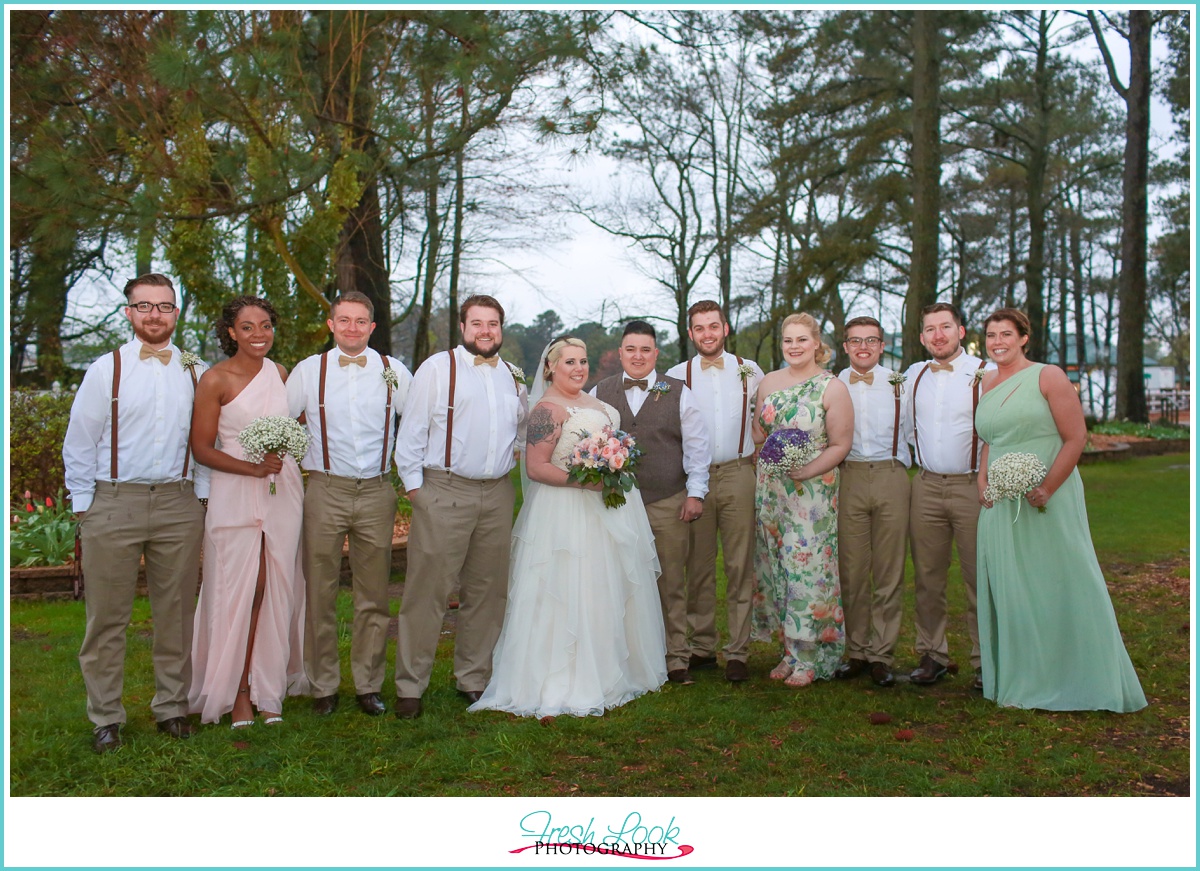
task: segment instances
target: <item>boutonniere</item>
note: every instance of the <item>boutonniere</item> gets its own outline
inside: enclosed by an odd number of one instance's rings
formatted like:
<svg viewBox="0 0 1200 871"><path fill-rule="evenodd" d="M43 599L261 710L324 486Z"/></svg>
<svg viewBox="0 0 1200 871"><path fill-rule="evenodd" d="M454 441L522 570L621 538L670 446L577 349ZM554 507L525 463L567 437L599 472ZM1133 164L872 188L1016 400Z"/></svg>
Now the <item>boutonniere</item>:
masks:
<svg viewBox="0 0 1200 871"><path fill-rule="evenodd" d="M181 351L179 359L180 365L186 369L190 369L203 362L201 356L189 351Z"/></svg>
<svg viewBox="0 0 1200 871"><path fill-rule="evenodd" d="M903 385L907 379L906 374L899 372L894 372L888 377L888 381L893 387L895 395L898 399L903 391Z"/></svg>
<svg viewBox="0 0 1200 871"><path fill-rule="evenodd" d="M382 369L382 379L390 390L397 390L399 386L399 381L395 370L390 367Z"/></svg>
<svg viewBox="0 0 1200 871"><path fill-rule="evenodd" d="M737 366L736 372L737 376L744 382L748 381L755 374L753 367L744 363Z"/></svg>
<svg viewBox="0 0 1200 871"><path fill-rule="evenodd" d="M973 385L978 385L982 380L984 376L986 370L981 367L976 370L973 376Z"/></svg>
<svg viewBox="0 0 1200 871"><path fill-rule="evenodd" d="M667 381L659 380L649 389L649 393L654 395L654 401L658 401L659 397L670 391L670 385Z"/></svg>
<svg viewBox="0 0 1200 871"><path fill-rule="evenodd" d="M526 377L525 374L521 368L507 361L504 361L518 387L524 385Z"/></svg>

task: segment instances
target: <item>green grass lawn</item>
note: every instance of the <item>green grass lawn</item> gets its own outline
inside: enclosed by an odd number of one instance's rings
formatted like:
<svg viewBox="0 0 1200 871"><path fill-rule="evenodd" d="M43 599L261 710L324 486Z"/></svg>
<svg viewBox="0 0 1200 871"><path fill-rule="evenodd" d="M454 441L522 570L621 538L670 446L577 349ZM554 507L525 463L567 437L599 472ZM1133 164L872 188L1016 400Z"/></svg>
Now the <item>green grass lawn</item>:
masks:
<svg viewBox="0 0 1200 871"><path fill-rule="evenodd" d="M16 796L286 795L291 796L996 796L1187 795L1190 789L1189 457L1172 455L1083 467L1094 538L1124 636L1151 706L1138 714L1058 713L1001 709L971 691L961 583L954 574L951 585L951 656L964 665L962 672L926 689L904 684L883 691L865 679L792 691L765 677L778 658L773 645L755 644L750 662L753 681L731 686L718 670L699 672L694 687L669 686L598 718L559 717L546 724L492 712L468 715L451 682L451 637L441 644L423 718L410 721L362 716L354 704L348 670L348 636L343 638L343 702L340 711L325 720L312 715L308 698L288 701L283 726L232 733L226 724L203 727L189 742L170 742L157 733L148 707L153 691L149 603L138 600L129 634L125 702L130 717L123 750L98 757L91 752L83 685L76 659L85 622L82 602L17 602L10 605L11 795ZM896 669L913 668L911 583ZM871 713L886 713L891 722L872 726ZM338 607L349 618L350 597L344 592ZM391 666L384 696L391 702Z"/></svg>

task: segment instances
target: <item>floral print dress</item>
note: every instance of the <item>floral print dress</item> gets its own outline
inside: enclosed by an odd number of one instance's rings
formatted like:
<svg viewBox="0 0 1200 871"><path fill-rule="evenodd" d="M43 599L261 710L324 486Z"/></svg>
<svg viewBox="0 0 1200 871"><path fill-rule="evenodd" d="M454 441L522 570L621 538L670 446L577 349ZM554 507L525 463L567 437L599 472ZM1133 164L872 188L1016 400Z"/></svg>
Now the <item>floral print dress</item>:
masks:
<svg viewBox="0 0 1200 871"><path fill-rule="evenodd" d="M789 477L774 476L759 468L756 485L756 544L755 561L758 589L753 598L754 640L781 639L784 649L782 665L790 666L793 679L801 683L831 678L844 652L844 623L839 581L837 527L838 469L798 484ZM773 392L764 399L758 423L764 433L787 428L801 428L820 441L826 440L823 394L834 376L825 371L799 384Z"/></svg>

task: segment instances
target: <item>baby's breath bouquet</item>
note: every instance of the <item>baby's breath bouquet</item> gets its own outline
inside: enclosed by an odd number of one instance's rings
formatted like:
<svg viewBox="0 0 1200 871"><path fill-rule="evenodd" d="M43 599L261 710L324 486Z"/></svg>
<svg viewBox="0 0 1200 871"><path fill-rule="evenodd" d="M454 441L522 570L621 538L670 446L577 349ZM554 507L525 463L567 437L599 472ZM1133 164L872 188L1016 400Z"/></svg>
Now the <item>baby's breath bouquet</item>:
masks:
<svg viewBox="0 0 1200 871"><path fill-rule="evenodd" d="M987 472L988 483L984 493L984 498L991 502L1010 499L1018 501L1017 517L1019 517L1020 503L1027 493L1042 483L1047 473L1047 468L1034 453L1012 452L1001 456L990 462ZM1045 513L1045 506L1038 506L1038 513Z"/></svg>
<svg viewBox="0 0 1200 871"><path fill-rule="evenodd" d="M825 446L822 440L813 439L806 430L785 428L772 431L759 451L758 467L774 477L783 477L789 474L792 470L808 464L819 455Z"/></svg>
<svg viewBox="0 0 1200 871"><path fill-rule="evenodd" d="M237 437L243 448L246 461L259 464L268 453L278 454L281 458L290 454L299 462L308 450L309 439L306 430L295 419L285 416L278 415L259 417L246 426ZM269 491L272 496L276 494L275 476L271 474Z"/></svg>

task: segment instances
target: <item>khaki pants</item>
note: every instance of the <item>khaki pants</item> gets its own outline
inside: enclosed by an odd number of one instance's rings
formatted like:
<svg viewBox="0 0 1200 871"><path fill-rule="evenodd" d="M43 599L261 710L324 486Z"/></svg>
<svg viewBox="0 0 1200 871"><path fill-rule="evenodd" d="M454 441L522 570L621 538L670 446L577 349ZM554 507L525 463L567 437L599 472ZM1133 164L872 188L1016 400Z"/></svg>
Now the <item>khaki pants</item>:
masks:
<svg viewBox="0 0 1200 871"><path fill-rule="evenodd" d="M678 519L686 498L686 490L645 506L654 538L655 546L661 569L658 584L666 637L666 666L668 671L688 668L690 651L687 639L687 585L685 573L689 549L689 524Z"/></svg>
<svg viewBox="0 0 1200 871"><path fill-rule="evenodd" d="M395 487L383 476L361 480L310 472L305 496L302 544L304 577L306 582L305 665L314 698L336 695L340 682L336 604L343 544L348 533L354 607L351 643L351 673L357 695L380 692L385 678L387 629L390 620L388 594L396 503Z"/></svg>
<svg viewBox="0 0 1200 871"><path fill-rule="evenodd" d="M414 500L408 550L408 568L399 617L395 682L399 698L421 697L429 682L449 596L457 581L460 601L455 642L454 674L458 690L483 691L490 677L493 651L502 627L506 607L511 534L516 493L509 478L474 480L427 467L423 483Z"/></svg>
<svg viewBox="0 0 1200 871"><path fill-rule="evenodd" d="M901 626L904 571L910 504L909 477L902 463L892 460L876 462L844 462L841 471L838 514L839 569L845 617L846 649L849 658L892 665L894 652Z"/></svg>
<svg viewBox="0 0 1200 871"><path fill-rule="evenodd" d="M719 638L716 623L716 566L719 532L727 581L726 602L729 641L724 649L725 659L746 662L750 638L751 600L756 584L753 565L755 538L755 476L753 458L748 457L710 466L709 490L701 517L689 524L690 553L687 565L687 620L691 635L690 654L709 658L716 655Z"/></svg>
<svg viewBox="0 0 1200 871"><path fill-rule="evenodd" d="M976 533L980 508L975 474L941 475L921 470L912 481L910 520L911 553L915 571L917 650L919 656L929 655L944 666L949 660L946 632L947 612L946 590L952 542L957 549L962 576L965 583L968 607L967 624L972 645L971 664L977 669L981 662L976 604Z"/></svg>
<svg viewBox="0 0 1200 871"><path fill-rule="evenodd" d="M140 559L144 557L154 630L152 651L156 689L150 708L157 722L187 715L191 672L191 649L205 511L195 496L191 481L151 485L97 482L94 500L81 525L85 580L86 629L79 660L88 696L87 715L96 727L127 722L122 700L127 629L130 624Z"/></svg>

